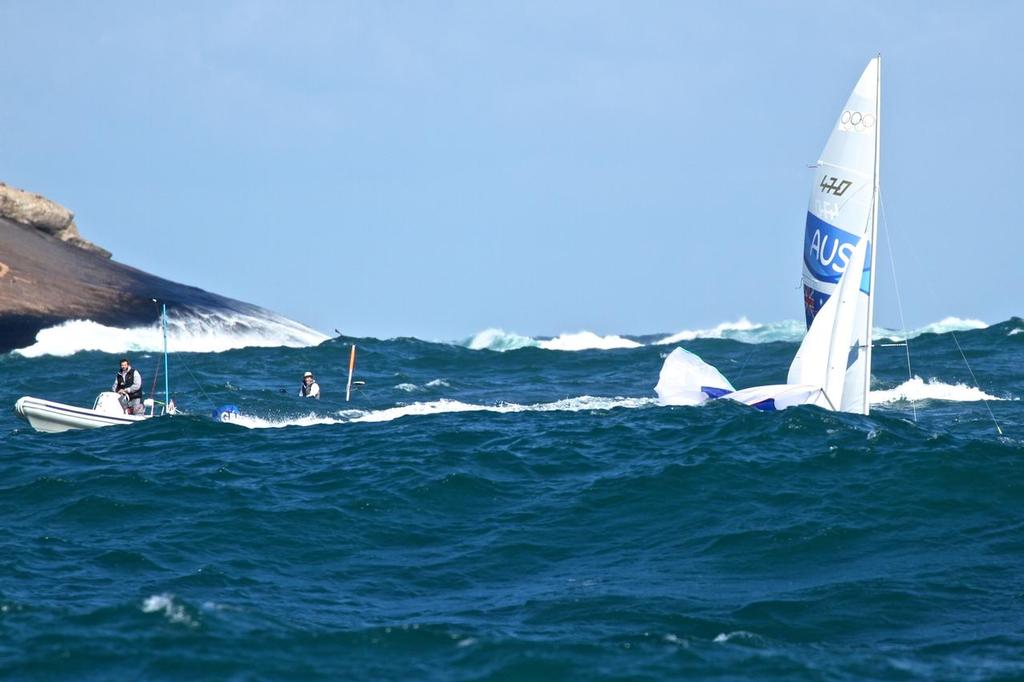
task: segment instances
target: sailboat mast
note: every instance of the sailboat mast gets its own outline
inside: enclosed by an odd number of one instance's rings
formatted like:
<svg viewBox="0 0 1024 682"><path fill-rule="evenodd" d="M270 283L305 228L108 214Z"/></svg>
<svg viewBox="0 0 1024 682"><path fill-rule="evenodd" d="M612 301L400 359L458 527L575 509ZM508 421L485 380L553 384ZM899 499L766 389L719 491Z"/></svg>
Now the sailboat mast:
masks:
<svg viewBox="0 0 1024 682"><path fill-rule="evenodd" d="M167 329L168 325L167 318L166 304L163 304L162 311L163 344L164 376L164 380L165 398L164 411L167 412L170 406L169 391L168 357L167 342Z"/></svg>
<svg viewBox="0 0 1024 682"><path fill-rule="evenodd" d="M878 53L876 73L875 124L875 138L873 188L870 223L870 242L871 246L869 280L869 292L867 304L866 329L865 337L866 352L863 414L869 414L870 406L870 385L872 365L872 352L873 314L875 290L876 254L878 246L877 235L877 225L879 198L880 138L880 103L881 57Z"/></svg>

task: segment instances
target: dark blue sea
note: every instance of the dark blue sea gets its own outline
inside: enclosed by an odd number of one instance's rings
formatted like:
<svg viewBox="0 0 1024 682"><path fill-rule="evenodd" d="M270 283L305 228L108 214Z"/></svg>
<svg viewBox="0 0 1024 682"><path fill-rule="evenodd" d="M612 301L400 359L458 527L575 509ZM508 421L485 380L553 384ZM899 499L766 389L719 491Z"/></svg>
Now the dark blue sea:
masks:
<svg viewBox="0 0 1024 682"><path fill-rule="evenodd" d="M250 347L218 352L184 352L172 346L171 395L187 414L99 430L40 435L15 416L12 405L24 394L86 406L111 383L120 353L92 351L0 355L0 676L7 679L731 680L1024 680L1024 321L1016 318L984 328L920 333L910 339L913 380L902 345L876 348L871 416L837 414L807 406L769 414L723 400L700 407L660 407L652 391L665 355L680 344L721 369L738 387L783 382L798 342L781 331L729 329L659 345L662 336L590 339L590 348L581 336L542 341L492 331L461 343L339 338L308 347ZM325 396L316 403L295 396L303 370L315 371ZM131 353L147 390L161 356L149 348ZM366 383L343 400L348 352L358 346L356 379ZM215 423L210 410L225 403L239 406L238 423Z"/></svg>

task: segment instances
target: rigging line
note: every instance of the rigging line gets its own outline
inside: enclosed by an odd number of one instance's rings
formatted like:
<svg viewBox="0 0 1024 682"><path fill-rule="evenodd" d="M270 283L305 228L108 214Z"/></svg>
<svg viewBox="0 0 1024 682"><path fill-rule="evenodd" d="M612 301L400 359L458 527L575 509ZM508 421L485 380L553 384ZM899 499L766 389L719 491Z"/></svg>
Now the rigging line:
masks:
<svg viewBox="0 0 1024 682"><path fill-rule="evenodd" d="M976 387L983 393L980 388L980 384L977 379L967 359L956 335L955 331L950 330L952 337L960 353ZM981 398L987 409L998 434L1002 436L1003 432L995 417L988 400L983 397Z"/></svg>
<svg viewBox="0 0 1024 682"><path fill-rule="evenodd" d="M737 383L739 383L752 356L757 349L759 344L753 344L750 351L748 352L741 368L735 379Z"/></svg>
<svg viewBox="0 0 1024 682"><path fill-rule="evenodd" d="M216 406L216 404L203 388L201 384L192 372L188 364L184 362L180 355L176 356L178 362L184 367L206 399L212 405Z"/></svg>
<svg viewBox="0 0 1024 682"><path fill-rule="evenodd" d="M887 252L893 279L894 289L904 342L908 372L908 380L913 380L909 339L909 335L906 328L905 319L894 261L893 248L880 188L879 189L878 198L882 221L885 231L885 235L887 242ZM917 422L916 400L911 399L914 422Z"/></svg>
<svg viewBox="0 0 1024 682"><path fill-rule="evenodd" d="M968 360L960 344L957 336L955 330L950 330L951 335L964 363L970 374L976 388L982 393L984 393ZM987 410L999 436L1004 436L1003 431L995 417L991 406L986 398L982 397L981 400L985 405ZM922 278L934 298L938 298L929 278ZM916 253L912 248L910 251L917 261L919 268L921 264L917 258ZM879 206L882 207L881 197L879 195Z"/></svg>

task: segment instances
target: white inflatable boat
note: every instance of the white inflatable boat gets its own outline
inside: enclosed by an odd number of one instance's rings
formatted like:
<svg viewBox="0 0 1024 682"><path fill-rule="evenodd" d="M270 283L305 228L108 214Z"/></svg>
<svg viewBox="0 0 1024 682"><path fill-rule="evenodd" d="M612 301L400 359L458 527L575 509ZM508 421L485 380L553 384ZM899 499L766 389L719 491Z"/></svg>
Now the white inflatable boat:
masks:
<svg viewBox="0 0 1024 682"><path fill-rule="evenodd" d="M116 392L108 391L98 395L91 409L69 405L48 400L27 396L19 398L15 405L15 413L28 421L35 430L50 433L136 423L158 416L174 414L176 410L169 393L167 335L167 316L166 305L162 305L161 324L163 329L164 391L165 402L161 403L150 398L143 401L144 414L127 414ZM163 408L157 413L157 405Z"/></svg>
<svg viewBox="0 0 1024 682"><path fill-rule="evenodd" d="M126 414L119 400L118 394L113 392L103 392L98 395L92 409L79 407L27 396L17 400L15 407L17 415L27 420L36 431L52 433L78 429L89 429L107 426L136 423L159 415L156 411L156 402L152 399L147 399L143 402L145 414ZM161 410L161 413L173 413L173 403L169 409Z"/></svg>

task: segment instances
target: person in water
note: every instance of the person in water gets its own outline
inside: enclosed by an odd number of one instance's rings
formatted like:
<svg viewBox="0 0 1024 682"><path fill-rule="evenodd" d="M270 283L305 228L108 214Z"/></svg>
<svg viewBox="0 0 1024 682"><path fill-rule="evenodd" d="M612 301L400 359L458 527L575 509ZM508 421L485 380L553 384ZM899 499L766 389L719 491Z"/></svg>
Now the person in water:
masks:
<svg viewBox="0 0 1024 682"><path fill-rule="evenodd" d="M142 383L141 374L131 366L127 357L120 360L120 370L115 377L112 390L118 393L120 402L126 413L131 414L142 414L144 410L141 387Z"/></svg>
<svg viewBox="0 0 1024 682"><path fill-rule="evenodd" d="M316 383L313 373L307 370L304 374L302 383L300 387L299 396L304 397L318 399L320 398L320 386Z"/></svg>

